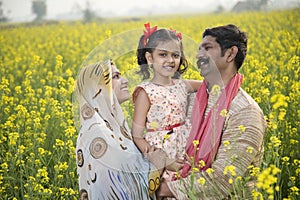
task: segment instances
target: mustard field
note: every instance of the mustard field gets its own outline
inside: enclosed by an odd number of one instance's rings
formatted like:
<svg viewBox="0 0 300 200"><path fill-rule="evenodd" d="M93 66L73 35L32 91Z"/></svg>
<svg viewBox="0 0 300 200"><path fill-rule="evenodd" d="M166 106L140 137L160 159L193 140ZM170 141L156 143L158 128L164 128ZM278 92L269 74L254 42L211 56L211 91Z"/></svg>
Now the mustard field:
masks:
<svg viewBox="0 0 300 200"><path fill-rule="evenodd" d="M131 92L141 78L135 73L138 67L133 46L137 47L139 36L142 32L144 23L151 22L151 24L175 29L184 35L183 42L191 66L183 77L189 79L202 79L195 67L195 57L203 30L208 27L232 23L237 25L249 35L248 55L244 64L240 71L245 77L242 87L260 104L268 121L268 128L265 140L265 151L263 163L259 169L249 165L249 175L258 179L257 184L252 193L253 199L300 199L300 91L300 9L293 10L235 14L231 13L176 16L166 16L135 19L104 20L90 23L76 22L62 22L38 24L0 24L0 170L0 199L31 199L78 199L78 192L75 151L78 121L73 110L74 99L73 92L78 71L84 62L93 62L110 56L115 60L123 75L129 79ZM129 122L132 111L131 101L122 105ZM118 39L130 35L125 41ZM91 54L96 48L97 56Z"/></svg>

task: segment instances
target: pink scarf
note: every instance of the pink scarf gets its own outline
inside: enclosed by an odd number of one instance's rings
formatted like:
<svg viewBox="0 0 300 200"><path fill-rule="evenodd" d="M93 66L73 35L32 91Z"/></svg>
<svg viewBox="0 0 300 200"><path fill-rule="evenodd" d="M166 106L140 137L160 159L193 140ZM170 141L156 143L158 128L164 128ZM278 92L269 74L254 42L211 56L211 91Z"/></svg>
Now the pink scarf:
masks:
<svg viewBox="0 0 300 200"><path fill-rule="evenodd" d="M195 101L193 107L191 123L192 121L192 128L189 137L187 141L186 152L190 158L194 158L194 163L196 167L198 163L201 159L205 162L205 166L199 170L205 170L210 167L213 160L218 150L219 145L221 138L225 117L220 114L223 109L228 110L233 99L236 95L238 91L243 80L243 76L241 74L237 73L230 81L226 87L222 92L219 97L215 106L218 105L215 109L211 109L208 114L206 118L204 119L205 112L208 101L208 97L205 80L200 87L197 93ZM187 162L182 169L182 177L186 177L191 167ZM194 146L193 140L199 141L199 144ZM195 148L197 149L195 153Z"/></svg>

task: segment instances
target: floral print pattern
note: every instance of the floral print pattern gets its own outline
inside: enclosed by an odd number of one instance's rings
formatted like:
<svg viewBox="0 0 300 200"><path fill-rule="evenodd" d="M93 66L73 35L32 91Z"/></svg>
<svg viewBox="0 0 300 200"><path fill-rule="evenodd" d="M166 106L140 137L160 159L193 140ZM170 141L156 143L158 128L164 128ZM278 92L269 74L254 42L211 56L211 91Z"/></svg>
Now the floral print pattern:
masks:
<svg viewBox="0 0 300 200"><path fill-rule="evenodd" d="M146 125L147 131L145 135L145 139L152 145L156 146L157 148L161 148L168 154L169 158L184 158L186 141L191 127L190 121L186 118L187 106L187 100L188 90L186 85L184 81L175 79L173 82L174 84L170 86L163 86L155 84L150 82L146 82L142 83L136 88L135 93L137 93L140 89L144 89L147 94L150 101L151 106L148 112ZM163 175L164 179L171 180L174 174L174 173L166 171ZM183 122L185 123L170 130L160 130L165 127L177 125Z"/></svg>

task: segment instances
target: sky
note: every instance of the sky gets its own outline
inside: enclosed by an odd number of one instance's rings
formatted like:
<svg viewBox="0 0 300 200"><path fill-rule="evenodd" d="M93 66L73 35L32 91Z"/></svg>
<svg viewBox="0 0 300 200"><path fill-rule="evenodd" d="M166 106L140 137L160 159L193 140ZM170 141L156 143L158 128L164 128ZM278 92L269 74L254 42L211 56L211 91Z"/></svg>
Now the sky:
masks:
<svg viewBox="0 0 300 200"><path fill-rule="evenodd" d="M163 13L169 13L205 11L212 11L216 9L216 5L220 5L229 10L238 0L205 0L207 1L199 0L46 0L47 10L47 19L54 19L67 13L75 13L81 9L86 7L86 2L89 2L91 10L95 11L104 17L125 16L130 16L137 15L135 16ZM29 20L35 18L31 11L31 4L32 0L0 0L2 3L2 9L4 10L4 14L14 21Z"/></svg>
<svg viewBox="0 0 300 200"><path fill-rule="evenodd" d="M46 19L57 19L69 16L74 16L86 7L86 2L89 2L90 9L95 12L101 17L137 16L147 15L179 13L188 13L215 11L218 6L222 6L225 10L229 10L240 0L46 0L47 10ZM0 0L5 15L12 21L30 21L36 17L32 14L31 9L32 0ZM270 0L273 2L280 4L285 4L289 1L299 2L300 6L300 0Z"/></svg>

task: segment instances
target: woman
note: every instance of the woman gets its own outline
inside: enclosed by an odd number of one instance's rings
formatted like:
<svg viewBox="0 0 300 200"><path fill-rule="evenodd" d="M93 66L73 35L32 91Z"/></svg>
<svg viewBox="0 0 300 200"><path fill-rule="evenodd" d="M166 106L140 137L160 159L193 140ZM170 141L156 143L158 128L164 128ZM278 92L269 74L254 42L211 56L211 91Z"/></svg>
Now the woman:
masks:
<svg viewBox="0 0 300 200"><path fill-rule="evenodd" d="M150 199L149 194L151 195L157 188L159 184L159 173L151 163L144 159L142 155L133 143L127 123L124 118L121 108L117 99L120 98L121 102L125 100L128 92L126 80L124 85L120 80L120 87L115 86L115 90L118 97L114 94L112 87L112 82L117 83L112 77L112 63L110 59L104 62L88 65L80 71L77 81L77 85L76 92L80 107L80 122L81 126L78 137L76 150L77 158L77 170L79 178L80 199ZM160 150L154 150L158 155L154 157L158 157L162 154ZM123 99L119 97L123 95Z"/></svg>

